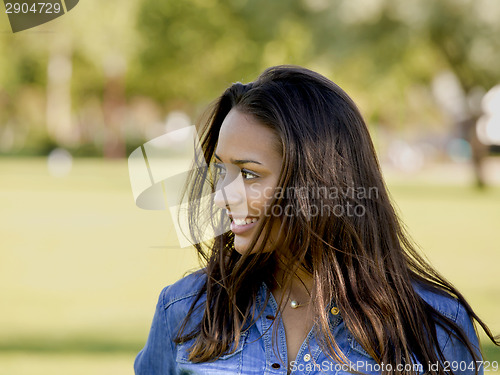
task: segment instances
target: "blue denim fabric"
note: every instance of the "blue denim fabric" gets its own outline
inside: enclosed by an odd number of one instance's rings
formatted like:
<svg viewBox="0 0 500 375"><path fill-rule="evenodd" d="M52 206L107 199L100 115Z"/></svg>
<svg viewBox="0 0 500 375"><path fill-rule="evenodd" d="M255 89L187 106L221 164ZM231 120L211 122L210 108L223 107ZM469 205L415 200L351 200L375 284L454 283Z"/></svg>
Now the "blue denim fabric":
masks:
<svg viewBox="0 0 500 375"><path fill-rule="evenodd" d="M279 355L287 361L286 339L283 324L279 324L273 351L272 334L273 330L271 326L278 311L277 303L271 295L263 313L257 322L250 329L243 333L238 346L234 352L223 356L216 361L203 363L193 363L188 360L188 352L191 342L176 345L172 340L175 336L197 292L207 278L201 271L187 276L167 287L161 292L149 335L145 346L136 357L134 367L136 375L239 375L256 375L287 374L286 362L281 361ZM300 349L295 362L291 363L292 374L335 374L342 375L358 371L369 374L380 374L382 369L354 338L346 328L341 313L335 315L329 313L331 329L337 343L351 363L343 365L332 361L322 352L312 329ZM471 321L462 305L457 300L417 286L416 291L432 306L462 327L474 346L480 347ZM473 360L465 347L455 338L445 333L439 326L437 332L439 342L451 369L458 369L454 374L475 374L470 365ZM265 301L267 287L263 283L256 302L259 310ZM185 332L190 332L195 320L191 318L191 323ZM201 314L195 315L199 322ZM204 304L201 299L197 304Z"/></svg>

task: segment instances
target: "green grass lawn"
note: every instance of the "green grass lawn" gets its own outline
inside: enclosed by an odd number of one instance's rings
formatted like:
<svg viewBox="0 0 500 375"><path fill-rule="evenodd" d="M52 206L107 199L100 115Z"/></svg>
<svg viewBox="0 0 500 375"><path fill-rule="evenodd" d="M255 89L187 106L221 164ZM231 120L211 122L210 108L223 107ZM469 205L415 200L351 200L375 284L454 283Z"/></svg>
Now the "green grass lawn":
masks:
<svg viewBox="0 0 500 375"><path fill-rule="evenodd" d="M0 375L132 374L133 359L144 343L160 290L197 265L196 257L191 250L178 248L173 224L168 211L144 211L135 206L131 192L126 160L75 159L71 174L58 178L49 176L45 159L2 159L0 163L0 299L2 304L0 316ZM463 292L477 312L496 333L500 333L500 284L497 277L500 260L500 187L480 193L464 184L443 183L439 184L410 178L388 178L388 185L409 231L433 264ZM500 349L485 345L487 359L500 361Z"/></svg>

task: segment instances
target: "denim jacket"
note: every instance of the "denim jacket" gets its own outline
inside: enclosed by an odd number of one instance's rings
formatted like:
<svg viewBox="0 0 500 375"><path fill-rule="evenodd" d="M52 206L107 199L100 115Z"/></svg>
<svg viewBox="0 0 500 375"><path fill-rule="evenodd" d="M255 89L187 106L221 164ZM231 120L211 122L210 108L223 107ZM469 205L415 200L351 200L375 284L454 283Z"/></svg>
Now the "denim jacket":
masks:
<svg viewBox="0 0 500 375"><path fill-rule="evenodd" d="M164 288L160 295L150 331L146 344L136 357L134 367L136 375L260 375L287 375L287 364L280 359L279 355L287 361L286 339L283 325L278 318L277 344L273 350L272 324L278 313L277 303L271 294L263 314L249 329L243 332L238 346L234 352L227 354L212 362L193 363L188 360L188 350L192 343L191 341L177 345L173 340L197 293L207 278L203 272L198 271L183 278L171 285ZM331 330L337 343L350 362L346 364L332 362L320 348L312 329L298 352L296 360L291 363L291 374L311 375L316 374L334 374L343 375L357 371L369 374L380 374L382 370L390 368L383 364L378 364L353 337L347 329L342 318L342 311L333 307L329 313ZM479 349L478 339L469 316L463 306L455 299L420 287L415 289L427 303L460 325L473 345ZM465 346L437 326L438 341L447 361L443 365L457 374L474 374L473 361ZM256 301L258 310L263 306L268 286L263 282ZM190 332L196 319L192 319L184 332ZM424 368L417 362L416 367L420 374L424 373ZM203 297L197 304L204 304ZM200 313L195 318L201 319ZM483 374L482 368L478 374Z"/></svg>

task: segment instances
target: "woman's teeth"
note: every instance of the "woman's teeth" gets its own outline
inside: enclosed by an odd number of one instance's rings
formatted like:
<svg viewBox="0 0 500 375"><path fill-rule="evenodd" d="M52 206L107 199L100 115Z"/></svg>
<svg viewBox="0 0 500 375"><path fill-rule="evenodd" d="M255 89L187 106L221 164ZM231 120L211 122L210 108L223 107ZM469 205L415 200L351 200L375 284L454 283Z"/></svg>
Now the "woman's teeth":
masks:
<svg viewBox="0 0 500 375"><path fill-rule="evenodd" d="M244 219L233 219L234 223L239 226L248 224L256 222L259 219L255 218L248 218Z"/></svg>

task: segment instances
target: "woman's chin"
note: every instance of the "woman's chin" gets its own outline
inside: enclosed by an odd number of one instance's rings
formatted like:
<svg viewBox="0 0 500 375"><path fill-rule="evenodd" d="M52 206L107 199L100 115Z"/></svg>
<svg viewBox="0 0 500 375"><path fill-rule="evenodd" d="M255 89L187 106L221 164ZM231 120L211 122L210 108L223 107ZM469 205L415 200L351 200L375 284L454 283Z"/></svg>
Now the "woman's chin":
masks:
<svg viewBox="0 0 500 375"><path fill-rule="evenodd" d="M235 235L234 240L234 247L237 252L242 255L246 254L247 253L251 250L252 254L258 251L259 246L263 245L262 244L259 240L252 250L250 248L250 244L251 244L253 239L251 235L247 237L245 236Z"/></svg>
<svg viewBox="0 0 500 375"><path fill-rule="evenodd" d="M234 247L236 251L242 255L246 254L248 251L250 242L249 241L245 239L239 238L237 238L241 236L235 235L234 242Z"/></svg>

